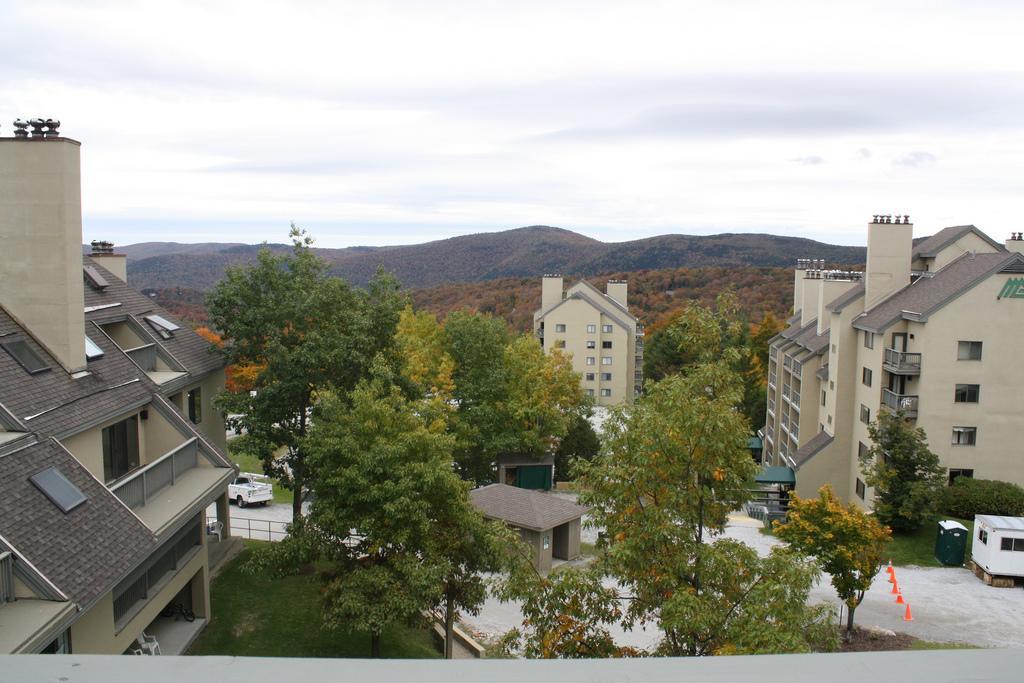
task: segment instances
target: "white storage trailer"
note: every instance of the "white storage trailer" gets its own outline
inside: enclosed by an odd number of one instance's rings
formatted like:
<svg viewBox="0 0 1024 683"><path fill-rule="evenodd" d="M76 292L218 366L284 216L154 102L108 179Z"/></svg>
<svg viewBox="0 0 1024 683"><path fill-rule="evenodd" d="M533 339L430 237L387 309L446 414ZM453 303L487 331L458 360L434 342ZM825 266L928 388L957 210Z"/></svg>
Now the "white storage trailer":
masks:
<svg viewBox="0 0 1024 683"><path fill-rule="evenodd" d="M990 515L976 515L974 536L972 542L972 560L988 574L998 576L1024 577L1024 517L1009 517Z"/></svg>

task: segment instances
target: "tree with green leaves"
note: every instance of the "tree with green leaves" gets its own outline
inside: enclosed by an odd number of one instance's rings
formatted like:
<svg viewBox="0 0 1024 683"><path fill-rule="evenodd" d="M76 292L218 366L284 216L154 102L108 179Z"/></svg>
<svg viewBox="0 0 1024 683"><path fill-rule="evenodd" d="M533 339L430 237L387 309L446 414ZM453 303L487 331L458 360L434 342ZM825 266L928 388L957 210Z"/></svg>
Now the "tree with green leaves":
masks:
<svg viewBox="0 0 1024 683"><path fill-rule="evenodd" d="M486 315L457 311L447 315L443 328L443 355L419 354L424 358L451 358L452 403L456 409L451 428L458 440L455 457L459 472L466 479L481 484L494 482L497 456L513 454L539 459L555 450L575 417L583 412L587 404L577 374L573 372L569 358L561 353L546 355L536 341L524 335L512 337L500 319ZM414 327L410 325L408 332L420 334L420 341L409 340L401 342L407 348L436 349L430 328L422 322Z"/></svg>
<svg viewBox="0 0 1024 683"><path fill-rule="evenodd" d="M580 463L581 503L590 506L593 524L604 528L601 567L631 594L625 613L625 624L656 622L665 634L658 653L675 656L707 655L728 652L803 651L810 649L809 634L821 632L809 626L821 622L821 611L805 608L806 595L817 573L814 568L780 552L762 561L751 549L726 539L713 540L725 529L728 514L748 500L757 468L746 448L750 425L738 408L742 400L742 384L733 368L740 350L723 342L739 323L719 312L693 305L687 309L677 328L678 341L692 351L693 359L679 374L655 383L636 405L614 411L604 426L604 450L591 464Z"/></svg>
<svg viewBox="0 0 1024 683"><path fill-rule="evenodd" d="M259 550L252 569L280 574L297 571L304 563L319 560L324 584L322 593L324 622L329 627L370 633L372 657L380 656L380 636L389 625L418 620L424 610L442 607L449 636L457 610L477 610L486 596L481 572L499 569L506 540L498 526L485 521L469 502L468 485L453 471L451 455L455 443L442 421L427 419L419 413L420 401L408 399L393 381L393 376L379 355L370 381L363 381L346 396L324 395L318 403L308 441L311 492L315 495L308 516L292 525L288 539Z"/></svg>
<svg viewBox="0 0 1024 683"><path fill-rule="evenodd" d="M929 449L924 430L912 426L902 413L884 410L879 413L877 420L867 426L873 446L864 454L861 462L867 485L875 488L874 511L877 518L898 533L907 533L919 529L937 510L946 481L946 470L940 465L938 456Z"/></svg>
<svg viewBox="0 0 1024 683"><path fill-rule="evenodd" d="M832 576L832 585L847 608L846 638L852 634L855 611L881 568L883 552L891 537L890 530L855 504L845 506L837 500L830 486L826 485L820 489L818 498L804 500L794 496L791 500L786 523L775 527L778 537L787 542L796 552L813 557L824 572Z"/></svg>
<svg viewBox="0 0 1024 683"><path fill-rule="evenodd" d="M292 251L279 255L264 246L254 264L230 268L207 299L211 321L225 342L218 349L228 364L253 369L252 391L225 392L216 399L219 407L227 413L229 426L248 435L246 446L263 461L264 471L294 491L293 516L301 516L308 474L306 445L312 409L322 391L348 391L364 376L374 355L390 342L403 302L395 279L379 270L367 291L352 289L344 280L328 275L327 264L312 251L312 238L292 225Z"/></svg>
<svg viewBox="0 0 1024 683"><path fill-rule="evenodd" d="M581 414L574 417L565 436L561 440L554 457L555 469L555 480L560 481L568 481L572 479L576 460L592 461L599 453L601 446L600 438L590 423L589 414Z"/></svg>

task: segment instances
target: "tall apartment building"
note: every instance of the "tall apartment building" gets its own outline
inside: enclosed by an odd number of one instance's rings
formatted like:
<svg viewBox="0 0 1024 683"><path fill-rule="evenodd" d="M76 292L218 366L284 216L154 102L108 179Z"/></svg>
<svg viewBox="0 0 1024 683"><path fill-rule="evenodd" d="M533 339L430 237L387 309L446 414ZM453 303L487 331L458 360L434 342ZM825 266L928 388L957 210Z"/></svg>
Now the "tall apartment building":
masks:
<svg viewBox="0 0 1024 683"><path fill-rule="evenodd" d="M867 427L882 410L899 410L928 436L928 443L952 478L966 476L1024 483L1024 464L1017 445L1024 430L1024 414L1014 400L1024 378L1018 342L1024 337L1024 241L1020 232L1001 245L972 225L946 228L915 245L909 217L876 216L868 226L867 260L862 273L825 269L822 261L799 259L794 278L794 314L787 329L770 341L767 422L763 431L766 462L794 468L798 495L811 497L824 483L830 483L839 495L868 507L873 493L865 484L858 456L871 446Z"/></svg>
<svg viewBox="0 0 1024 683"><path fill-rule="evenodd" d="M598 406L611 406L633 400L642 391L643 344L644 328L629 311L627 305L627 282L623 280L608 281L605 294L581 279L565 291L561 275L544 275L542 282L542 306L534 315L534 331L546 352L557 349L571 356L574 370L582 375L582 387Z"/></svg>
<svg viewBox="0 0 1024 683"><path fill-rule="evenodd" d="M108 243L96 243L93 255L82 256L80 143L60 136L52 125L49 131L0 140L0 653L66 652L108 654L124 653L144 630L152 631L168 603L180 603L197 614L196 628L210 617L208 552L213 539L206 534L205 508L215 502L220 522L228 529L227 485L236 472L226 456L224 419L210 402L224 386L224 367L205 341L143 295L127 287L125 257L115 254Z"/></svg>

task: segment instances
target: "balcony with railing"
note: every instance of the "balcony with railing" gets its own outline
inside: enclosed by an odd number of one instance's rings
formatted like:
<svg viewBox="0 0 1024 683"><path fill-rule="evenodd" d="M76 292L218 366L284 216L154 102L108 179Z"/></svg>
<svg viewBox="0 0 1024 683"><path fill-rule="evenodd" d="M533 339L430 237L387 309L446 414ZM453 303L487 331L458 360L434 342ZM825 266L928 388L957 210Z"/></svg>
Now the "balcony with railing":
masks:
<svg viewBox="0 0 1024 683"><path fill-rule="evenodd" d="M885 349L883 365L883 369L893 374L913 376L921 374L921 353L914 353L902 352L895 349Z"/></svg>
<svg viewBox="0 0 1024 683"><path fill-rule="evenodd" d="M894 411L902 411L905 417L910 418L917 418L918 410L919 397L915 395L900 394L887 389L882 389L882 401L885 406Z"/></svg>
<svg viewBox="0 0 1024 683"><path fill-rule="evenodd" d="M158 533L183 515L190 513L191 508L217 492L234 473L230 468L205 466L200 457L198 439L193 437L152 462L110 485L111 491L140 517L150 529Z"/></svg>

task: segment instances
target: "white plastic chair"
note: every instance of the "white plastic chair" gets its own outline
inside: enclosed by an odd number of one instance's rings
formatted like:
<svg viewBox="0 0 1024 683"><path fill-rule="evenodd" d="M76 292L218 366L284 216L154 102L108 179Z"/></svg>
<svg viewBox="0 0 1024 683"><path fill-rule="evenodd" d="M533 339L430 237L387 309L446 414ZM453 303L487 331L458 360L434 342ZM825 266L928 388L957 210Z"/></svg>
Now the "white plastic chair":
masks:
<svg viewBox="0 0 1024 683"><path fill-rule="evenodd" d="M222 541L223 523L218 520L208 521L206 525L206 531L207 535L215 535L218 539L218 541Z"/></svg>
<svg viewBox="0 0 1024 683"><path fill-rule="evenodd" d="M144 631L137 637L136 642L143 653L149 655L162 655L160 647L155 637L147 634Z"/></svg>

